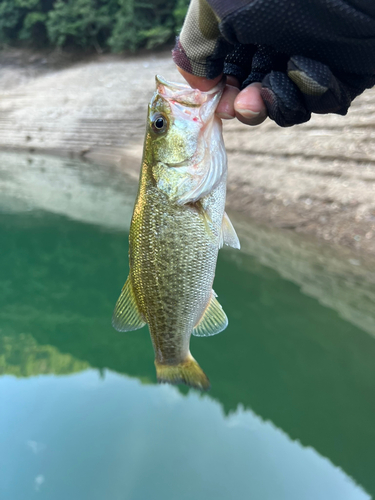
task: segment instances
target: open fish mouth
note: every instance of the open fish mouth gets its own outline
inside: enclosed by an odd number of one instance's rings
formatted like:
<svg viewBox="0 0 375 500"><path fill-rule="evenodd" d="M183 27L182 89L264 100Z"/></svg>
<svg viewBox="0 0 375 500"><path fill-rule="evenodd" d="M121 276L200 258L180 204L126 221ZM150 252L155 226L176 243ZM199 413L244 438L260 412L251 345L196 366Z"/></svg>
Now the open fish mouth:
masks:
<svg viewBox="0 0 375 500"><path fill-rule="evenodd" d="M161 85L170 92L173 92L174 95L179 92L188 90L194 92L204 94L214 94L217 92L223 91L225 86L226 81L226 77L224 75L218 84L211 89L207 91L199 91L201 90L191 88L188 84L171 82L168 81L160 75L155 75L155 79L158 90Z"/></svg>
<svg viewBox="0 0 375 500"><path fill-rule="evenodd" d="M201 91L197 89L193 89L188 85L166 81L163 77L156 75L155 79L156 81L157 93L164 98L174 103L177 103L187 107L200 107L205 104L204 107L209 109L216 108L217 104L220 99L225 87L225 77L214 87L208 91Z"/></svg>

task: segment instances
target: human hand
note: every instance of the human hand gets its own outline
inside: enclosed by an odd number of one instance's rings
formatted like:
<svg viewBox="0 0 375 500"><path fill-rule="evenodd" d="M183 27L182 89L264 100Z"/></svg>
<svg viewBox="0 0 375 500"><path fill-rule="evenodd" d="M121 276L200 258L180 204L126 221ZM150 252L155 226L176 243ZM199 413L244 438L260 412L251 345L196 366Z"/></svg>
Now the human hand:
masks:
<svg viewBox="0 0 375 500"><path fill-rule="evenodd" d="M253 83L246 87L244 90L240 91L240 87L239 80L232 76L228 76L226 86L219 104L216 111L217 116L222 119L228 120L236 118L243 123L249 125L257 125L263 122L267 116L267 110L265 105L261 96L261 83ZM221 79L222 75L212 80L190 74L178 67L179 71L192 88L196 88L202 91L207 91L214 87Z"/></svg>
<svg viewBox="0 0 375 500"><path fill-rule="evenodd" d="M334 113L345 115L353 99L375 83L375 4L370 0L352 0L350 5L338 0L313 0L307 4L302 0L291 3L287 0L254 0L248 3L241 1L192 0L179 41L174 50L174 59L181 72L192 86L205 90L215 85L223 73L229 75L228 83L218 109L218 114L223 118L237 117L241 122L253 125L261 123L267 115L281 126L289 126L308 121L312 113Z"/></svg>
<svg viewBox="0 0 375 500"><path fill-rule="evenodd" d="M344 83L345 74L342 81L335 77L327 66L316 61L300 56L295 56L288 61L285 72L272 70L269 63L263 66L254 63L251 73L242 84L242 91L240 81L234 76L227 76L227 83L216 113L222 119L231 119L236 118L243 123L252 126L261 124L268 116L281 126L286 127L308 121L313 113L321 114L334 113L345 115L353 99L365 90L369 83L375 84L375 77L366 78L349 75L350 83ZM192 87L204 91L213 87L221 80L222 74L212 80L196 76L178 68L181 74ZM262 48L262 56L269 52L277 53L267 48Z"/></svg>

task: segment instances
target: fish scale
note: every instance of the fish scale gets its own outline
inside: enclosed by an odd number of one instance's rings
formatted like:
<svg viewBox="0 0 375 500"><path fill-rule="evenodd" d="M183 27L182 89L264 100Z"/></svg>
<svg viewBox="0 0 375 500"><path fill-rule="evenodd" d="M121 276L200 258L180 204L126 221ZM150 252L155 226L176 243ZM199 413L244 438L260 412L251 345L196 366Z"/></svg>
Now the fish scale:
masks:
<svg viewBox="0 0 375 500"><path fill-rule="evenodd" d="M212 287L212 282L218 249L209 239L202 218L190 209L167 203L166 196L154 189L149 189L145 197L138 201L145 206L140 212L140 221L135 220L130 232L130 252L134 254L132 274L134 290L137 296L148 297L145 306L140 309L149 326L154 345L165 345L165 339L175 338L181 340L177 342L161 355L156 354L156 360L159 362L185 359L188 354L188 339L201 314L200 304L208 300L208 294ZM156 236L147 228L162 227L161 235ZM134 252L134 242L140 240L141 252ZM145 171L150 175L150 166L144 165Z"/></svg>

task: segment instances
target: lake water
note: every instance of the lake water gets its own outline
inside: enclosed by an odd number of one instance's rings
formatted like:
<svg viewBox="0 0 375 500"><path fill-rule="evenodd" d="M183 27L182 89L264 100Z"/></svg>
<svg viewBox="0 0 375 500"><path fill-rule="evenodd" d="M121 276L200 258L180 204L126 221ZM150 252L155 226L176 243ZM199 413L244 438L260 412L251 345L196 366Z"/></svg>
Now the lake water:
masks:
<svg viewBox="0 0 375 500"><path fill-rule="evenodd" d="M252 499L257 500L365 500L375 496L375 279L372 264L283 232L258 227L246 219L233 217L244 249L220 251L214 288L230 320L227 330L211 338L192 338L191 351L209 377L213 388L208 393L156 383L152 346L147 329L121 334L110 326L114 305L128 272L128 230L137 182L116 170L76 161L1 153L0 165L0 500L110 500L208 500Z"/></svg>

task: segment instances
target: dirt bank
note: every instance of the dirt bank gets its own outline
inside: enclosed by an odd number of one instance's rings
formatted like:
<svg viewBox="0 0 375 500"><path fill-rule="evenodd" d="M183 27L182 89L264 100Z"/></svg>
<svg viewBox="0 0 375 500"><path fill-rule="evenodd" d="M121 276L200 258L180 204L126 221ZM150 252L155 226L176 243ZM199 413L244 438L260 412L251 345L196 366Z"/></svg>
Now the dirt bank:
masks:
<svg viewBox="0 0 375 500"><path fill-rule="evenodd" d="M276 270L279 275L300 287L304 294L314 298L360 329L375 337L375 256L358 257L357 252L347 248L329 245L311 236L302 235L283 229L278 229L256 222L241 214L229 212L241 242L241 252L224 247L221 256L234 261L243 271L249 265L251 274L260 274L264 278L269 269ZM61 215L80 222L97 225L110 231L124 230L128 232L138 181L124 172L108 166L69 158L24 153L0 152L0 214L27 212L36 215L40 211ZM246 257L250 255L254 257L251 261Z"/></svg>
<svg viewBox="0 0 375 500"><path fill-rule="evenodd" d="M360 251L375 253L375 91L371 90L356 100L346 117L330 116L316 116L307 124L289 129L281 129L269 122L252 129L234 121L225 124L225 138L229 160L228 204L230 208L245 213L258 220L277 226L315 235L327 241L351 247ZM62 54L29 54L19 51L10 51L0 57L0 148L72 154L98 159L115 164L137 175L140 163L147 101L153 91L155 74L159 73L168 79L178 80L178 75L167 53L124 58L112 56L98 56L84 62L76 58L73 62Z"/></svg>

